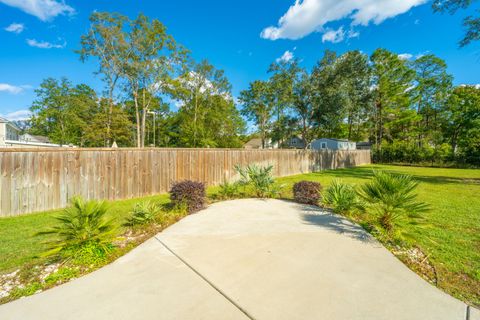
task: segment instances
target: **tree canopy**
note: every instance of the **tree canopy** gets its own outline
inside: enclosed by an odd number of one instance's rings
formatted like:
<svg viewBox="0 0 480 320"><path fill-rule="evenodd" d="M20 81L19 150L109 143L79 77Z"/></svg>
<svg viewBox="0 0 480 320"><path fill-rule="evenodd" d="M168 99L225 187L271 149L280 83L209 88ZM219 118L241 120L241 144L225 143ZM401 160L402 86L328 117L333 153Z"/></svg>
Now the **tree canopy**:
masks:
<svg viewBox="0 0 480 320"><path fill-rule="evenodd" d="M383 48L376 49L370 56L358 50L338 54L327 50L310 69L297 59L275 61L266 70L266 79L255 80L235 98L232 92L232 86L225 72L206 60L195 61L181 44L177 43L161 22L139 14L134 20L119 14L96 12L90 18L91 26L80 42L81 48L77 52L82 62L91 59L98 63L95 73L104 82L104 90L98 93L86 84L73 84L67 79L46 79L36 91L37 97L31 107L32 117L30 132L47 136L55 143L94 147L111 146L114 141L120 146L197 147L241 147L247 137L245 133L248 125L250 134L261 138L263 147L269 147L272 142L287 149L293 136L302 139L306 148L316 138L325 137L372 142L375 160L398 162L450 161L475 164L480 164L479 96L480 88L473 86L453 86L453 77L449 74L446 62L432 53L409 59ZM434 10L452 12L469 5L471 1L434 1Z"/></svg>

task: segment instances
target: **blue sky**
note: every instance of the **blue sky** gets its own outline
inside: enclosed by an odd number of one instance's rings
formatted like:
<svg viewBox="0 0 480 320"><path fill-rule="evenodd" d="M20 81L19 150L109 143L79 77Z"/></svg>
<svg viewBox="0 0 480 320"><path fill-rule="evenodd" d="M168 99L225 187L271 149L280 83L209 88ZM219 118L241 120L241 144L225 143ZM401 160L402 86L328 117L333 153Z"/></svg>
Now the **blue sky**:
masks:
<svg viewBox="0 0 480 320"><path fill-rule="evenodd" d="M224 69L233 86L234 96L247 87L250 81L267 77L266 71L270 63L281 57L288 58L293 56L301 59L304 66L311 67L322 55L325 49L341 52L358 49L369 54L380 46L408 57L426 53L433 53L446 60L457 84L480 84L480 42L459 50L457 44L463 33L461 22L464 16L474 13L474 9L479 8L478 4L453 16L445 14L433 14L429 0L326 0L224 1L215 0L209 1L187 0L182 1L146 0L138 1L32 0L0 0L0 115L15 119L24 118L35 96L34 91L44 78L65 76L75 83L86 83L100 92L103 84L92 74L96 67L94 63L81 64L74 50L79 48L79 37L88 30L88 18L93 10L119 12L133 18L140 12L163 22L177 41L190 49L194 58L198 60L206 58L218 68Z"/></svg>

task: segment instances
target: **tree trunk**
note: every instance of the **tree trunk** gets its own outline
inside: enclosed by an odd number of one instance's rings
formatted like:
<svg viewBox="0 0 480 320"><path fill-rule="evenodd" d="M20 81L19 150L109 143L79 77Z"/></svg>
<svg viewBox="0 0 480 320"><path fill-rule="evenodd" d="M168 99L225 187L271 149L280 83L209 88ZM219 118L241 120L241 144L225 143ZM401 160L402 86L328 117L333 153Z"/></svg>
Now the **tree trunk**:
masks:
<svg viewBox="0 0 480 320"><path fill-rule="evenodd" d="M197 121L198 103L198 89L195 94L195 98L194 115L194 137L193 146L196 147L197 145Z"/></svg>
<svg viewBox="0 0 480 320"><path fill-rule="evenodd" d="M114 89L116 85L117 79L115 79L111 81L110 80L108 107L106 129L106 139L105 141L106 147L110 147L112 142L111 139L111 129L113 110L114 103L113 99L113 95Z"/></svg>
<svg viewBox="0 0 480 320"><path fill-rule="evenodd" d="M148 107L146 103L145 89L143 89L142 94L142 111L141 130L141 147L143 148L145 147L146 129L146 118L148 110Z"/></svg>
<svg viewBox="0 0 480 320"><path fill-rule="evenodd" d="M418 135L417 140L418 138L417 144L420 149L422 146L422 137L423 139L422 131L421 126L422 128L422 120L420 119L417 125L418 125L419 134ZM417 115L421 115L421 107L422 97L420 93L420 97L418 102L417 111Z"/></svg>
<svg viewBox="0 0 480 320"><path fill-rule="evenodd" d="M265 149L266 131L265 133L265 122L263 119L260 125L261 137L262 150L263 149Z"/></svg>
<svg viewBox="0 0 480 320"><path fill-rule="evenodd" d="M306 119L304 118L302 118L302 127L303 125L302 133L302 138L304 145L304 149L306 150L308 146L307 139L307 128Z"/></svg>
<svg viewBox="0 0 480 320"><path fill-rule="evenodd" d="M353 121L353 116L351 111L349 111L348 122L348 127L349 125L348 132L348 140L351 140L352 133Z"/></svg>
<svg viewBox="0 0 480 320"><path fill-rule="evenodd" d="M138 99L137 92L135 92L133 93L134 99L135 108L136 122L136 132L137 144L137 148L141 148L140 128L140 116L139 112Z"/></svg>
<svg viewBox="0 0 480 320"><path fill-rule="evenodd" d="M375 141L377 153L377 159L381 161L381 147L383 136L383 130L382 109L382 104L380 99L379 98L376 102L376 131L375 137L376 141Z"/></svg>

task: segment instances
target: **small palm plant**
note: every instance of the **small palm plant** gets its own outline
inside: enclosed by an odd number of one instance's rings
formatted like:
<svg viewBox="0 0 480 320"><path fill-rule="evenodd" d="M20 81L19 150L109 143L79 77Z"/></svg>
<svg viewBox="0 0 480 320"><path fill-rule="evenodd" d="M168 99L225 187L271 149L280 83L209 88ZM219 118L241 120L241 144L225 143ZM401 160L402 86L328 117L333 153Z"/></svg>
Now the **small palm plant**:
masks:
<svg viewBox="0 0 480 320"><path fill-rule="evenodd" d="M82 249L87 246L95 246L96 250L105 253L111 249L113 239L117 229L113 219L107 219L108 207L105 202L87 201L80 197L74 197L71 202L71 206L65 209L62 214L56 217L57 224L49 230L39 232L38 235L52 235L54 239L46 243L50 246L44 255L48 256L58 254L75 255L75 252Z"/></svg>
<svg viewBox="0 0 480 320"><path fill-rule="evenodd" d="M275 180L272 173L273 167L272 165L263 167L256 165L248 165L247 167L243 168L237 165L235 167L236 171L241 175L240 184L244 186L251 186L256 197L263 198L274 197L280 193L280 189L281 187L275 184Z"/></svg>
<svg viewBox="0 0 480 320"><path fill-rule="evenodd" d="M429 206L425 203L418 201L416 190L418 183L412 176L401 174L395 174L382 171L375 171L373 179L361 187L358 193L363 199L372 205L379 214L378 219L379 224L391 235L394 230L396 225L403 219L407 217L414 218L420 218L419 214L428 210Z"/></svg>
<svg viewBox="0 0 480 320"><path fill-rule="evenodd" d="M141 225L145 225L154 222L157 217L161 211L161 209L155 202L151 201L141 202L136 204L131 212L129 217L125 220L124 226L131 227Z"/></svg>
<svg viewBox="0 0 480 320"><path fill-rule="evenodd" d="M334 180L328 187L325 191L323 195L323 203L333 208L333 211L338 214L346 214L350 213L354 211L363 211L364 207L363 203L359 200L354 187L339 180Z"/></svg>

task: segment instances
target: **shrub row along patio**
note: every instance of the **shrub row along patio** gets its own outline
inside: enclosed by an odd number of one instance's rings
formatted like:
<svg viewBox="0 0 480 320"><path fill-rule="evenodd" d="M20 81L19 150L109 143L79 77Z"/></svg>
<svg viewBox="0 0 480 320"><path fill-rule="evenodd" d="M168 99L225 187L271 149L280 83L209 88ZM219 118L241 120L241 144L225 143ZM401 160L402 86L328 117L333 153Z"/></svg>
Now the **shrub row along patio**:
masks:
<svg viewBox="0 0 480 320"><path fill-rule="evenodd" d="M321 202L363 226L411 268L433 284L456 297L475 305L480 305L480 237L480 218L478 214L480 207L480 170L442 169L388 166L367 166L351 169L334 170L277 179L272 189L258 181L256 186L240 186L230 183L208 189L208 197L213 201L224 199L250 196L293 198L293 185L303 180L317 183L304 182L295 186L296 195L301 195L307 203L321 189ZM167 194L151 197L110 203L108 215L115 218L118 224L123 224L119 232L122 236L102 261L84 261L83 265L91 263L86 269L62 268L54 264L46 265L55 271L45 269L46 257L41 257L48 247L45 241L52 238L49 234L33 235L50 228L56 223L54 218L62 211L53 211L12 218L0 219L0 273L4 274L0 280L0 285L5 285L9 274L27 283L15 291L14 295L3 299L4 302L23 295L28 295L88 272L118 257L149 237L182 217L188 208L177 208L172 211ZM366 209L355 191L372 179L374 170L390 171L412 175L418 182L418 198L411 203L416 204L428 203L429 211L418 210L420 219L403 218L394 220L395 232L388 232L389 219L379 219L378 207ZM195 194L199 188L194 184L176 185L178 193L175 199L181 200L182 192ZM268 168L242 169L241 175L247 180L249 174L268 177ZM194 212L199 209L195 203L189 209ZM40 283L31 280L41 278Z"/></svg>

